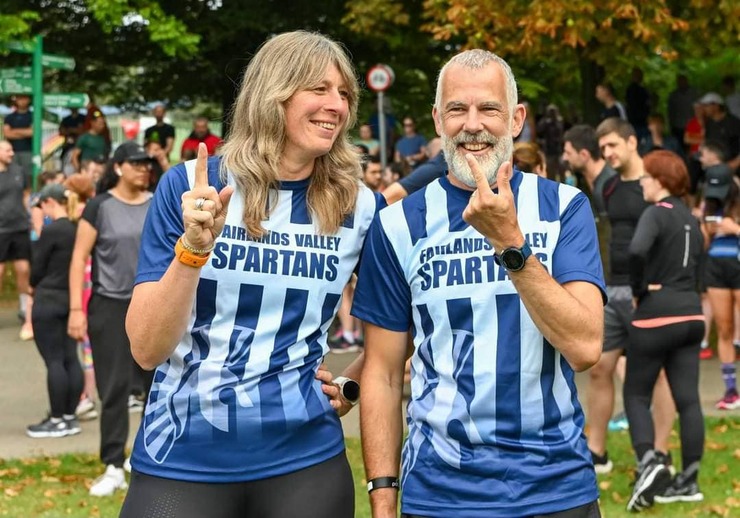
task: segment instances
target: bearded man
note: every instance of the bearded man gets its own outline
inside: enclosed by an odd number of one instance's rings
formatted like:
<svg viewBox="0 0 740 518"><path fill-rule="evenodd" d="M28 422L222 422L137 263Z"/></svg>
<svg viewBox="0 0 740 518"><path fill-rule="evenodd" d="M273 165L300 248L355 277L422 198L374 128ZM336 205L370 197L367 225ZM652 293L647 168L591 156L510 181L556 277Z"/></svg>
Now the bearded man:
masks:
<svg viewBox="0 0 740 518"><path fill-rule="evenodd" d="M605 290L596 231L588 198L575 188L511 169L513 137L519 133L525 118L525 107L517 102L516 81L507 63L491 52L470 49L452 58L440 71L433 115L450 173L379 213L366 238L352 314L366 322L365 362L361 382L361 432L373 517L396 517L399 464L402 468L402 517L505 517L520 516L599 517L597 481L583 430L584 417L576 392L573 372L587 369L599 359L602 343ZM409 329L413 337L411 396L408 406L409 434L401 457L403 375Z"/></svg>

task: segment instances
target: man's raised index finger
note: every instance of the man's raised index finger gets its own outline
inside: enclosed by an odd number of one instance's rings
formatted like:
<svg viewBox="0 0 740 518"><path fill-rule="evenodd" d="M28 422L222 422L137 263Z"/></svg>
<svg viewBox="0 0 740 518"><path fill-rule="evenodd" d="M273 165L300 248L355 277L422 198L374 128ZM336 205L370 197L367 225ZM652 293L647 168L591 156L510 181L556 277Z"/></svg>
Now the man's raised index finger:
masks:
<svg viewBox="0 0 740 518"><path fill-rule="evenodd" d="M477 189L482 193L487 191L488 192L492 192L492 191L485 174L483 172L480 165L477 160L472 154L468 153L465 157L470 167L477 185Z"/></svg>
<svg viewBox="0 0 740 518"><path fill-rule="evenodd" d="M195 170L194 187L206 187L209 185L208 181L207 164L208 154L206 145L203 143L199 143L198 149Z"/></svg>

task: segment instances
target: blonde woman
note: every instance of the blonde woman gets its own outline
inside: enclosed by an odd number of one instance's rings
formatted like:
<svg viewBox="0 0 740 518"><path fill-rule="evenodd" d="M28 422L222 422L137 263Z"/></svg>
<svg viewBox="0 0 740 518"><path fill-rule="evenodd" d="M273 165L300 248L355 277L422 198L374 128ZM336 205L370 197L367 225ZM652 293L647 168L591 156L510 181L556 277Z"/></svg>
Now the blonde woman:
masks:
<svg viewBox="0 0 740 518"><path fill-rule="evenodd" d="M127 321L133 355L143 368L156 370L144 420L133 449L131 485L120 516L139 517L165 503L179 517L354 517L354 491L339 419L358 397L359 385L319 369L327 349L327 332L339 306L342 290L356 266L363 241L378 204L374 195L359 183L360 164L347 135L356 118L358 83L348 57L340 45L318 34L299 31L276 36L263 45L247 67L232 114L232 131L217 157L208 158L201 144L197 160L178 166L162 177L144 230L137 281ZM343 376L358 379L361 360L348 367Z"/></svg>

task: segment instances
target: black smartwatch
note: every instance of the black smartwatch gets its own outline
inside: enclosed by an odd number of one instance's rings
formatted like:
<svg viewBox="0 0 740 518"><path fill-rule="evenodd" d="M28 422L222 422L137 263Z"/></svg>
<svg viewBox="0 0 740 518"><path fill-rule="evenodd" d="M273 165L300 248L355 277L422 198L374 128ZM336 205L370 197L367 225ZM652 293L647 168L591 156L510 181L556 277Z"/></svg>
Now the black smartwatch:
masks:
<svg viewBox="0 0 740 518"><path fill-rule="evenodd" d="M498 265L502 265L507 271L516 272L523 269L528 257L532 255L532 251L526 240L521 248L511 247L504 250L500 255L494 253L494 260Z"/></svg>
<svg viewBox="0 0 740 518"><path fill-rule="evenodd" d="M349 378L341 376L334 379L333 383L338 386L342 397L354 406L359 401L360 393L360 386L358 382Z"/></svg>

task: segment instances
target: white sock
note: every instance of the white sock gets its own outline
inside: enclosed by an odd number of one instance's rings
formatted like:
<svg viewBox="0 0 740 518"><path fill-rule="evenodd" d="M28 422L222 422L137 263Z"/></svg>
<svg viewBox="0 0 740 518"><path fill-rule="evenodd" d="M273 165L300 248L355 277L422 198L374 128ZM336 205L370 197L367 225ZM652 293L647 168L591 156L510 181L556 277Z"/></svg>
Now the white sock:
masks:
<svg viewBox="0 0 740 518"><path fill-rule="evenodd" d="M57 417L50 417L50 419L51 423L56 424L62 422L63 418Z"/></svg>
<svg viewBox="0 0 740 518"><path fill-rule="evenodd" d="M27 307L28 295L26 294L19 294L19 303L20 311L24 313L25 313Z"/></svg>
<svg viewBox="0 0 740 518"><path fill-rule="evenodd" d="M68 421L74 419L75 417L75 415L71 415L65 414L63 415L63 419Z"/></svg>
<svg viewBox="0 0 740 518"><path fill-rule="evenodd" d="M351 344L355 342L354 334L352 331L344 330L343 332L343 336L344 340Z"/></svg>

